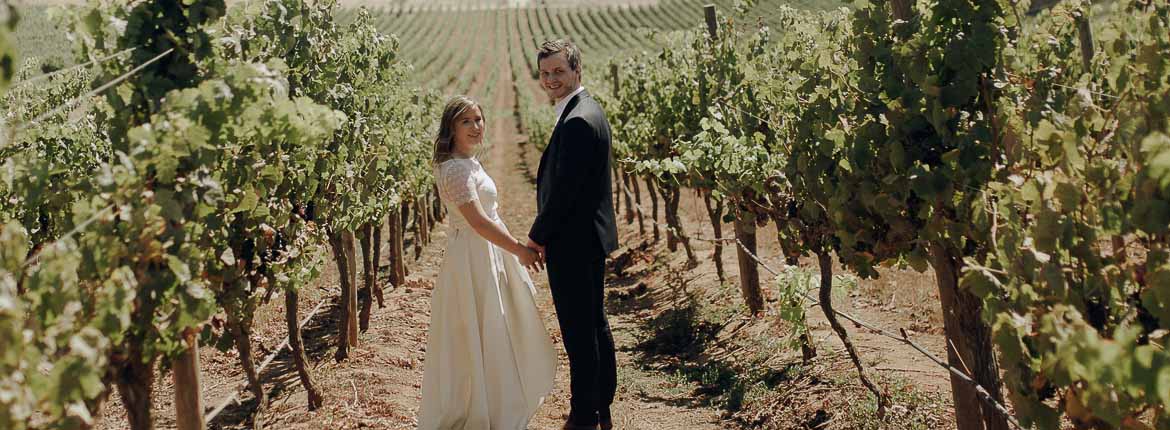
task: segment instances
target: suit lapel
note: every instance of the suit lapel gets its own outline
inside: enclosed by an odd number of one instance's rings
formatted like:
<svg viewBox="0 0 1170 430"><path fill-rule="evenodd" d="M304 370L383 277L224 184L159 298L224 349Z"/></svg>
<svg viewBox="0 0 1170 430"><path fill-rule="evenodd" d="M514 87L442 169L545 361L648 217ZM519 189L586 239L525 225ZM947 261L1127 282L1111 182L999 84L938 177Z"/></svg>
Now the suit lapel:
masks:
<svg viewBox="0 0 1170 430"><path fill-rule="evenodd" d="M583 90L573 97L568 103L555 124L553 133L550 137L549 148L556 140L560 126L564 121L567 116L569 116L572 111L578 104L582 96L586 95L587 91Z"/></svg>
<svg viewBox="0 0 1170 430"><path fill-rule="evenodd" d="M583 90L572 98L569 102L555 124L547 146L542 155L540 163L538 167L537 179L538 189L541 183L549 161L550 153L556 150L555 145L558 140L558 135L560 130L560 126L566 118L577 105L580 100L583 96L587 95L587 91Z"/></svg>
<svg viewBox="0 0 1170 430"><path fill-rule="evenodd" d="M573 97L566 105L566 107L557 121L556 126L557 128L576 106L582 96L586 94L587 91L583 90L581 92L573 96Z"/></svg>

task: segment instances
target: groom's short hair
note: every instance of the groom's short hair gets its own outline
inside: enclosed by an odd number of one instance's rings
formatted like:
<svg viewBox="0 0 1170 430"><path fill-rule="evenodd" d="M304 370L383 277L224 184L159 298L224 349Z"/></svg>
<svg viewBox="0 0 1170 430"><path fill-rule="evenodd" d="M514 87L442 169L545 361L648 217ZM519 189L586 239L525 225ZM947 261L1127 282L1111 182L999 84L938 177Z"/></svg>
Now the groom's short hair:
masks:
<svg viewBox="0 0 1170 430"><path fill-rule="evenodd" d="M538 52L537 57L538 65L540 60L550 57L558 53L564 53L571 69L578 72L581 72L581 56L580 51L577 46L570 41L562 39L555 39L557 40L546 41L542 44Z"/></svg>

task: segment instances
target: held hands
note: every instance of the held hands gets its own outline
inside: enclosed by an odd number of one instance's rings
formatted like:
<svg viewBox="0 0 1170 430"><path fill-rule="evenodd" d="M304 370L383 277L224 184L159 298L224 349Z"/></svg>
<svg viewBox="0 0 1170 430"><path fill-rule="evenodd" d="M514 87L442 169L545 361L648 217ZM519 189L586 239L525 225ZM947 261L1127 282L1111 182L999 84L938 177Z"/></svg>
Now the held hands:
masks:
<svg viewBox="0 0 1170 430"><path fill-rule="evenodd" d="M518 256L523 265L530 270L537 272L544 270L545 262L545 253L544 247L529 239L527 244Z"/></svg>
<svg viewBox="0 0 1170 430"><path fill-rule="evenodd" d="M541 271L541 258L538 252L530 248L525 247L521 247L517 255L520 263L529 270L536 272Z"/></svg>

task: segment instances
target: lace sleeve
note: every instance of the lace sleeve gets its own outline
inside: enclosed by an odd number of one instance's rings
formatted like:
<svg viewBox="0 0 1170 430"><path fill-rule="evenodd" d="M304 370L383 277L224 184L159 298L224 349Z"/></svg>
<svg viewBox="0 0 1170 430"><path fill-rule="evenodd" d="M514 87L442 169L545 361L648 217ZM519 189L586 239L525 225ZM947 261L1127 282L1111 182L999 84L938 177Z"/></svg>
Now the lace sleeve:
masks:
<svg viewBox="0 0 1170 430"><path fill-rule="evenodd" d="M473 174L475 165L459 160L450 160L440 165L437 181L440 197L452 206L458 206L477 199L476 184Z"/></svg>

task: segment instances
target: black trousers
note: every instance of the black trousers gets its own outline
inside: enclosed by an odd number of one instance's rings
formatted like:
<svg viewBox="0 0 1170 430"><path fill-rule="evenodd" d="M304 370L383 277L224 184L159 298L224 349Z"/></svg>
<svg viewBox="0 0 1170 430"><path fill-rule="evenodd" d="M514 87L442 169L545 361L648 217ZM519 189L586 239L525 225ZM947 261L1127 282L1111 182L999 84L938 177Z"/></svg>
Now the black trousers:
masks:
<svg viewBox="0 0 1170 430"><path fill-rule="evenodd" d="M547 268L550 287L564 344L569 360L571 384L571 407L570 420L576 424L591 425L598 423L598 412L607 414L614 399L617 385L616 362L613 338L604 309L604 287L605 256L599 245L593 250L591 245L570 251L563 249L549 249Z"/></svg>

